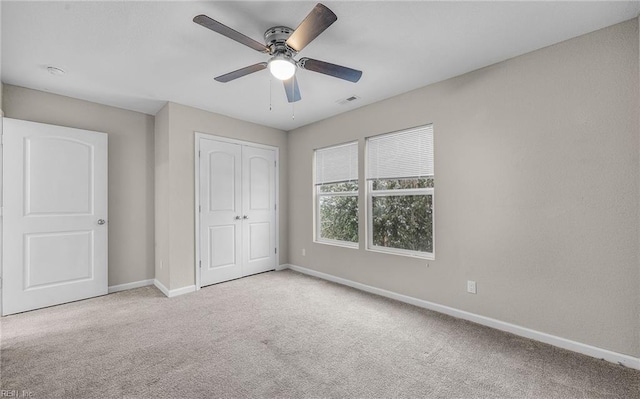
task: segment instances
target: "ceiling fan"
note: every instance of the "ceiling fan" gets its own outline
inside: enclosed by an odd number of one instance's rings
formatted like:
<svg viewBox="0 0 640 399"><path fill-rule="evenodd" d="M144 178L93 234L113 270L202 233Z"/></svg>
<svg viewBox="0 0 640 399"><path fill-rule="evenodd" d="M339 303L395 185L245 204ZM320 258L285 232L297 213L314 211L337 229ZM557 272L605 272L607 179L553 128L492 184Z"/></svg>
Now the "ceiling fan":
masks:
<svg viewBox="0 0 640 399"><path fill-rule="evenodd" d="M295 102L301 99L298 83L295 74L297 68L303 69L324 74L356 83L362 77L362 71L305 57L296 61L294 57L306 46L337 20L337 16L328 8L319 2L295 30L282 26L271 27L264 33L265 45L246 36L205 15L198 15L192 20L200 25L260 52L267 54L272 57L267 61L242 68L215 78L218 82L225 83L258 71L268 68L272 75L283 82L288 102Z"/></svg>

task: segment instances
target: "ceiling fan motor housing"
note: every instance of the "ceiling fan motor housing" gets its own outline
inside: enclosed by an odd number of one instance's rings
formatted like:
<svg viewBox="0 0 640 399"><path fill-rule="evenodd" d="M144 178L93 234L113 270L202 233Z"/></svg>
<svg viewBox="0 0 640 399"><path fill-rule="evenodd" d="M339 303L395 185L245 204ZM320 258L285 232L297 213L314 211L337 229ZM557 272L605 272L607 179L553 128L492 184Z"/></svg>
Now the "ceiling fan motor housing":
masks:
<svg viewBox="0 0 640 399"><path fill-rule="evenodd" d="M285 54L289 56L292 56L296 54L295 50L286 45L286 41L293 32L294 30L290 28L282 26L278 26L267 29L264 34L265 43L267 47L269 47L271 55L278 54Z"/></svg>

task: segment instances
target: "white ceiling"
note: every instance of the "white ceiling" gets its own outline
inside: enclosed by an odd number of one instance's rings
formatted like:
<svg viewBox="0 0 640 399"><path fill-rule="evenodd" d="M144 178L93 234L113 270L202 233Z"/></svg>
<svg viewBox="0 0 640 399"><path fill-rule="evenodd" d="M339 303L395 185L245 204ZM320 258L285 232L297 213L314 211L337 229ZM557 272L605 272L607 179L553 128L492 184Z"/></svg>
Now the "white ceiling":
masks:
<svg viewBox="0 0 640 399"><path fill-rule="evenodd" d="M279 25L295 28L313 7L316 2L204 2L128 1L74 2L68 1L22 2L2 1L2 40L1 79L5 83L46 91L155 115L167 100L287 131L331 116L544 47L589 32L636 17L640 11L640 1L617 2L466 2L328 1L324 3L338 16L338 20L300 53L298 57L310 57L362 70L364 77L356 84L304 70L297 70L302 99L293 106L287 103L283 87L265 70L228 83L214 82L214 77L248 65L268 60L266 56L191 22L195 15L204 14L260 42L266 28ZM45 68L50 65L59 67L68 72L63 76L50 75ZM361 99L343 106L337 102L353 95Z"/></svg>

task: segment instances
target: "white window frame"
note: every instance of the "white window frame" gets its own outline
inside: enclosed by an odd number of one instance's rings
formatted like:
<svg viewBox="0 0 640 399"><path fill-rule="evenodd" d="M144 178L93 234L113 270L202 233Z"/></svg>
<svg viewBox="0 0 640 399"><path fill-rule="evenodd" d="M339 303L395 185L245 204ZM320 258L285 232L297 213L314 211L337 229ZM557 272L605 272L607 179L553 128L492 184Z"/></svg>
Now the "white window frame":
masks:
<svg viewBox="0 0 640 399"><path fill-rule="evenodd" d="M338 192L321 192L320 189L321 185L316 185L316 199L315 203L316 207L315 223L316 225L315 238L315 242L320 243L355 248L359 248L359 238L358 242L354 242L331 239L322 237L321 232L320 205L321 197L348 196L358 199L359 191Z"/></svg>
<svg viewBox="0 0 640 399"><path fill-rule="evenodd" d="M359 179L353 181L359 189L355 191L321 192L321 188L323 184L316 184L316 155L317 151L333 147L336 147L353 144L359 145L357 141L353 142L349 142L316 149L314 151L313 163L314 167L313 173L314 195L314 242L316 243L325 244L350 248L359 248L360 234L358 234L358 241L355 242L331 239L322 237L321 232L321 226L320 203L322 197L333 197L337 196L354 197L359 201L359 191L360 187ZM360 224L360 212L358 212L358 231Z"/></svg>
<svg viewBox="0 0 640 399"><path fill-rule="evenodd" d="M366 191L366 248L367 251L412 257L430 260L435 260L436 231L435 222L435 187L408 189L373 190L373 180L369 179L368 169L369 165L367 163L365 171ZM373 242L373 198L385 196L405 196L407 195L431 195L432 213L432 252L426 252L374 245ZM417 128L412 128L394 132L387 133L380 135L366 138L365 143L365 162L368 160L370 148L369 147L369 140L378 137L413 130ZM393 178L399 180L417 178L430 178L435 180L434 174L431 175L399 177ZM433 130L432 124L428 124L423 127L431 126Z"/></svg>
<svg viewBox="0 0 640 399"><path fill-rule="evenodd" d="M416 257L431 260L435 260L435 217L432 217L432 243L433 249L432 253L390 247L378 246L373 244L373 198L387 196L428 195L432 195L432 211L435 215L435 197L434 188L406 189L380 190L373 190L373 181L369 180L367 184L367 250L373 252L386 253L407 256ZM431 178L434 176L426 176Z"/></svg>

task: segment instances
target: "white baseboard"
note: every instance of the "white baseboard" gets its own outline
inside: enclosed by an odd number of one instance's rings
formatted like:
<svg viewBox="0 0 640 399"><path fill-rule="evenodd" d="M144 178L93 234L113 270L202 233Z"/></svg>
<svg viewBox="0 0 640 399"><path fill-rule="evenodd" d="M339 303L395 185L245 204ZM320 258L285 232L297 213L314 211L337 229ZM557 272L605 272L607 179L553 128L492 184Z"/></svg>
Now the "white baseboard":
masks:
<svg viewBox="0 0 640 399"><path fill-rule="evenodd" d="M153 283L155 287L159 289L165 296L169 297L169 289L166 288L159 280L155 279L154 279Z"/></svg>
<svg viewBox="0 0 640 399"><path fill-rule="evenodd" d="M108 294L126 290L142 287L146 286L153 285L154 280L152 279L147 279L149 280L144 280L128 283L118 285L110 286L108 288Z"/></svg>
<svg viewBox="0 0 640 399"><path fill-rule="evenodd" d="M364 291L400 301L409 304L449 315L458 318L471 321L479 324L545 343L558 347L635 369L640 370L640 358L615 352L541 332L520 326L435 303L352 281L296 265L282 265L292 270Z"/></svg>
<svg viewBox="0 0 640 399"><path fill-rule="evenodd" d="M194 292L196 291L196 287L195 285L192 285L188 286L177 289L170 290L169 293L168 297L174 297L189 293Z"/></svg>
<svg viewBox="0 0 640 399"><path fill-rule="evenodd" d="M289 266L288 264L282 264L277 266L276 266L275 270L277 271L284 270L290 267Z"/></svg>
<svg viewBox="0 0 640 399"><path fill-rule="evenodd" d="M153 283L164 295L170 298L196 291L196 286L194 285L189 286L176 289L170 290L163 285L159 280L155 279Z"/></svg>

